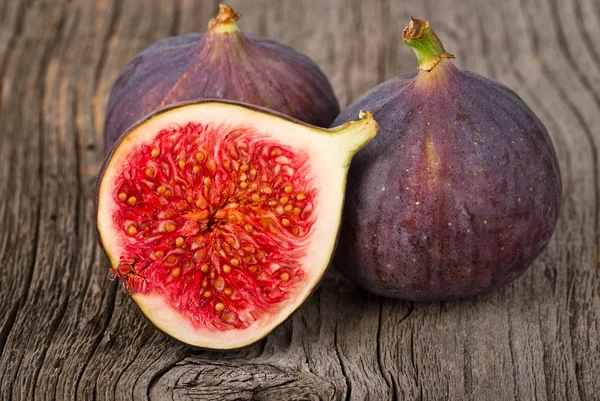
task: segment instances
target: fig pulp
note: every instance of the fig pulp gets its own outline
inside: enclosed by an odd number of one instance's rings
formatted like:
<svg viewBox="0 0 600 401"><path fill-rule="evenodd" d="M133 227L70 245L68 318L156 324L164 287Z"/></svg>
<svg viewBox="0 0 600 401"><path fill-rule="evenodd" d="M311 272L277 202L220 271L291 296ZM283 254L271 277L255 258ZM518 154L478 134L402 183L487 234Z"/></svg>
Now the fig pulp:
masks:
<svg viewBox="0 0 600 401"><path fill-rule="evenodd" d="M125 288L148 318L160 329L180 341L199 347L224 349L245 346L263 337L294 311L315 287L329 263L336 241L341 215L347 167L353 154L376 134L377 126L370 113L361 113L361 119L333 129L320 129L257 108L231 103L206 101L173 106L150 116L123 135L108 155L99 177L96 199L98 238L112 265L112 275L121 279Z"/></svg>
<svg viewBox="0 0 600 401"><path fill-rule="evenodd" d="M524 102L511 90L499 83L454 66L439 40L425 21L413 20L404 31L403 40L415 50L420 64L418 73L394 78L374 88L346 109L333 124L341 124L362 109L372 110L380 128L378 136L357 154L350 167L340 240L333 264L356 284L379 295L425 301L453 299L484 293L504 285L522 274L546 246L556 225L561 201L561 182L558 163L552 143L542 123Z"/></svg>
<svg viewBox="0 0 600 401"><path fill-rule="evenodd" d="M132 59L120 73L110 95L105 126L105 149L107 153L119 136L130 126L148 114L164 106L179 102L209 98L239 101L272 109L313 125L328 127L339 113L339 106L328 80L313 61L289 47L267 39L243 34L236 25L240 14L221 4L219 14L209 22L207 34L190 34L163 39L150 46Z"/></svg>

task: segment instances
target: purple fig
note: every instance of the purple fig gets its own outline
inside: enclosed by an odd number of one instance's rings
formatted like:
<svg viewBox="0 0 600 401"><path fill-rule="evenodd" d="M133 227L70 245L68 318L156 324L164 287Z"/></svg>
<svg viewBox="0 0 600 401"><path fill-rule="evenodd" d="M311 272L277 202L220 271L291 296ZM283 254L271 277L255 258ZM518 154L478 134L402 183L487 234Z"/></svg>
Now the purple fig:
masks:
<svg viewBox="0 0 600 401"><path fill-rule="evenodd" d="M420 64L418 73L396 77L372 89L344 111L333 124L338 125L348 121L362 109L371 110L380 126L380 134L356 155L350 167L341 234L334 262L338 269L357 284L376 294L412 300L434 301L471 296L496 289L514 280L528 268L549 242L556 225L560 207L562 186L557 158L550 138L544 126L529 107L510 89L495 81L456 67L427 22L413 19L403 33L403 41L413 48Z"/></svg>
<svg viewBox="0 0 600 401"><path fill-rule="evenodd" d="M166 38L152 45L133 58L121 72L115 83L109 99L105 129L105 151L109 150L121 134L133 124L155 110L174 103L208 98L238 101L268 108L317 126L328 127L339 113L339 106L329 82L317 65L306 56L289 47L267 39L243 34L235 23L241 15L221 3L218 16L210 20L207 34L190 34Z"/></svg>

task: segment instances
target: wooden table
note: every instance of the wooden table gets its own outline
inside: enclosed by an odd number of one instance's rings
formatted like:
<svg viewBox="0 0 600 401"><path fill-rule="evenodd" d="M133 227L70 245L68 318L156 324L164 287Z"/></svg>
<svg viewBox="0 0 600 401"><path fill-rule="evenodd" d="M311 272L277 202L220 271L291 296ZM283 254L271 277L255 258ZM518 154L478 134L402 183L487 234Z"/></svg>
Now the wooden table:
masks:
<svg viewBox="0 0 600 401"><path fill-rule="evenodd" d="M499 292L469 300L424 304L382 299L358 290L332 269L318 291L286 322L260 343L234 352L204 352L185 348L152 328L117 283L108 280L108 263L96 242L92 203L96 175L103 160L102 132L108 92L121 67L137 52L164 36L204 30L209 18L215 14L217 1L163 0L0 0L0 375L0 400L289 400L600 400L600 274L598 269L600 104L600 4L598 0L417 1L230 1L230 5L243 13L240 28L290 44L314 59L328 75L343 107L378 83L398 74L416 71L416 61L410 49L401 42L401 32L411 15L429 20L459 65L496 79L515 89L546 124L560 158L564 185L564 205L556 233L545 252L525 275Z"/></svg>

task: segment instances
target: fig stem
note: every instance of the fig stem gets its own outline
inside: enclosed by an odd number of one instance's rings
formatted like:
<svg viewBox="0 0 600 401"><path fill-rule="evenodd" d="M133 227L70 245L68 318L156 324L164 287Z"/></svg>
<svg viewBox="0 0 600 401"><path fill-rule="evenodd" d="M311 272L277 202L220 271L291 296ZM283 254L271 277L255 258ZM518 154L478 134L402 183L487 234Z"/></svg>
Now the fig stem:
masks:
<svg viewBox="0 0 600 401"><path fill-rule="evenodd" d="M402 37L405 44L412 48L419 62L419 69L426 71L431 71L443 58L454 58L454 55L446 52L442 43L436 34L429 26L427 21L416 19L411 17L411 21L403 31Z"/></svg>
<svg viewBox="0 0 600 401"><path fill-rule="evenodd" d="M227 34L240 31L236 23L237 20L241 17L241 13L236 13L228 6L224 4L219 4L219 11L218 15L210 20L208 24L208 34L214 34L218 33L223 34Z"/></svg>
<svg viewBox="0 0 600 401"><path fill-rule="evenodd" d="M359 119L355 121L351 121L347 122L342 125L329 129L329 135L333 134L331 137L339 143L338 148L344 151L346 156L351 157L353 155L376 135L379 127L372 114L370 111L361 111L359 115Z"/></svg>

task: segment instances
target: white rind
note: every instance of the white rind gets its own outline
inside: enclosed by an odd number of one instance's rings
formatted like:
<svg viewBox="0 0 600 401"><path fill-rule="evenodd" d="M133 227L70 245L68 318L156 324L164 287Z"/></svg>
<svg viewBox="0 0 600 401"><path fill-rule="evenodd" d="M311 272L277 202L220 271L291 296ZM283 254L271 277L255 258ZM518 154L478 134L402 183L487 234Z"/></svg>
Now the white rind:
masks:
<svg viewBox="0 0 600 401"><path fill-rule="evenodd" d="M342 127L326 130L304 125L257 110L231 104L216 102L206 102L182 106L165 111L143 122L130 132L116 148L106 168L99 187L97 219L101 241L113 266L117 266L123 247L122 242L132 240L124 235L121 227L116 226L112 217L118 206L113 199L115 178L121 172L117 167L123 165L123 161L139 144L151 142L161 129L182 122L193 122L217 126L226 121L233 129L237 124L241 127L253 127L261 134L265 134L272 139L305 151L311 158L310 165L319 167L319 171L313 171L313 183L317 188L316 211L318 215L329 215L329 219L317 218L313 226L313 233L304 258L300 262L304 269L305 277L288 299L282 303L283 307L274 314L268 313L245 329L235 329L217 332L204 328L194 327L184 315L168 306L159 294L131 294L147 317L160 329L178 340L198 347L224 349L237 348L250 344L263 337L281 323L301 304L318 282L328 265L335 246L341 215L347 170L352 155L375 134L377 125L370 117L360 121L349 123Z"/></svg>

